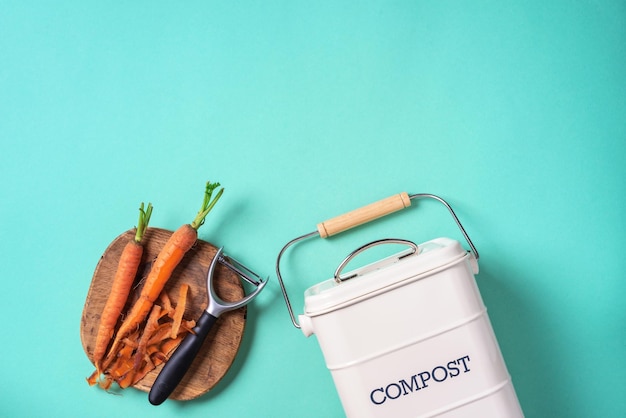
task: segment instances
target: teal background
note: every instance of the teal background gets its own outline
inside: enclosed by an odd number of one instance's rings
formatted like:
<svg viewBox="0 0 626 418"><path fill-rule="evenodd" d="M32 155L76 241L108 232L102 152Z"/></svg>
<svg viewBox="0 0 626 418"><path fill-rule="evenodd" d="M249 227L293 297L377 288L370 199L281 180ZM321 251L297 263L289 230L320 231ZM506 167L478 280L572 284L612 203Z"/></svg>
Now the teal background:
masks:
<svg viewBox="0 0 626 418"><path fill-rule="evenodd" d="M291 325L276 279L275 259L286 241L315 229L315 223L401 191L435 193L450 201L481 253L479 284L523 409L528 417L622 417L626 406L624 207L626 184L626 4L621 1L454 2L444 1L92 2L0 2L0 250L3 276L0 413L3 417L130 416L172 417L338 417L344 415L315 337L306 338ZM219 180L227 190L199 237L219 245L273 282L250 308L243 346L228 376L209 394L195 401L151 407L144 392L129 390L118 397L88 386L84 379L93 371L78 337L81 313L96 262L114 237L135 225L139 201L155 204L151 225L172 229L194 218L206 180ZM366 241L391 236L421 241L444 235L461 238L448 214L434 202L423 202L401 213L327 241L313 240L288 253L283 272L297 312L302 310L302 294L307 287L329 277L345 255Z"/></svg>

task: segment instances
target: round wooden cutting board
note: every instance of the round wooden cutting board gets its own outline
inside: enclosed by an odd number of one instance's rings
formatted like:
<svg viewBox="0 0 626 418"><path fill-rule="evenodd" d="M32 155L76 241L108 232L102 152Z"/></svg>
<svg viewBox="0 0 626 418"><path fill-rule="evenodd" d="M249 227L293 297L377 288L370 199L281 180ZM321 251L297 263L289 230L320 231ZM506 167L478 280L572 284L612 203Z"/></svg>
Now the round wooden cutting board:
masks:
<svg viewBox="0 0 626 418"><path fill-rule="evenodd" d="M246 321L246 307L223 313L213 327L186 375L168 399L183 400L193 399L211 390L226 373L232 364L240 346ZM124 232L112 241L97 264L86 299L81 320L80 333L84 351L91 361L101 313L108 297L121 252L128 241L134 237L135 229ZM173 304L177 303L179 286L183 283L188 283L189 289L184 318L198 320L208 303L207 286L207 274L209 266L217 251L216 247L206 241L198 240L191 250L186 254L166 285L165 289ZM245 296L241 281L235 273L218 263L213 280L215 291L223 301L236 302ZM171 231L157 228L148 228L143 236L144 252L136 283L143 279L148 273L152 262L171 234ZM149 373L133 387L148 392L161 369L162 365ZM135 300L139 293L134 291L130 299ZM92 371L86 371L85 376L89 375Z"/></svg>

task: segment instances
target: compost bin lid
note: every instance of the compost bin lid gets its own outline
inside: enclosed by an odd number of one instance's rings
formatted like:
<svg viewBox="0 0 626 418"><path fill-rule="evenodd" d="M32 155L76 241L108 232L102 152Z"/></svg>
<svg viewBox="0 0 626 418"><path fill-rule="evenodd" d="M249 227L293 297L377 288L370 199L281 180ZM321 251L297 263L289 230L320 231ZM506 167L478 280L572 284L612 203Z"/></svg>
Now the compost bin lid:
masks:
<svg viewBox="0 0 626 418"><path fill-rule="evenodd" d="M438 238L418 245L418 251L413 254L404 251L349 272L344 275L352 278L339 282L332 278L316 284L305 291L305 314L311 316L323 314L358 302L364 299L373 297L379 294L424 278L439 270L473 256L464 249L458 241L447 238Z"/></svg>

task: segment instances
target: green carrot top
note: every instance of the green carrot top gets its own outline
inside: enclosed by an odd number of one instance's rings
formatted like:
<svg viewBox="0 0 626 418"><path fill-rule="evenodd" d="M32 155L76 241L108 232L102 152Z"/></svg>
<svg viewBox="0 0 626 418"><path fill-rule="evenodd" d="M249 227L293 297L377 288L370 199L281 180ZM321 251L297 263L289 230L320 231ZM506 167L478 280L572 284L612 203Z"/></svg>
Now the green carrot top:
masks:
<svg viewBox="0 0 626 418"><path fill-rule="evenodd" d="M141 242L146 229L147 229L148 225L151 215L153 207L150 202L144 211L144 203L142 202L139 209L140 214L136 231L135 238L134 238L137 243Z"/></svg>
<svg viewBox="0 0 626 418"><path fill-rule="evenodd" d="M213 183L207 182L206 185L204 199L201 207L193 222L189 225L193 228L197 230L200 226L204 224L206 217L215 205L223 193L224 189L222 187L216 194L213 199L211 199L214 191L220 186L220 182Z"/></svg>

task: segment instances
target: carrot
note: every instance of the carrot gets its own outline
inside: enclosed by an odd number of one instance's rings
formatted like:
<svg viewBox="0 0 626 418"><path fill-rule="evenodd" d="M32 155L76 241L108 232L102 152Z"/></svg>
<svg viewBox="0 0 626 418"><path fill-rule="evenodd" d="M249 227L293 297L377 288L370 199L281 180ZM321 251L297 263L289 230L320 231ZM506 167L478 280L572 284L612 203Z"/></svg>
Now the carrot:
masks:
<svg viewBox="0 0 626 418"><path fill-rule="evenodd" d="M144 321L162 290L183 257L197 241L197 230L204 222L206 217L222 195L223 188L218 191L216 196L211 200L213 193L221 184L207 182L203 203L195 219L189 224L184 224L173 233L163 247L156 258L146 279L138 299L121 325L109 352L109 356L115 353L122 339L138 327Z"/></svg>
<svg viewBox="0 0 626 418"><path fill-rule="evenodd" d="M149 203L145 211L144 204L141 202L139 219L134 238L126 244L118 262L118 266L114 277L111 290L101 316L93 354L93 360L96 367L96 377L100 374L103 359L114 332L115 327L118 321L123 308L128 298L142 258L143 252L142 238L148 225L152 210L152 205ZM90 384L95 384L94 379L88 380Z"/></svg>

